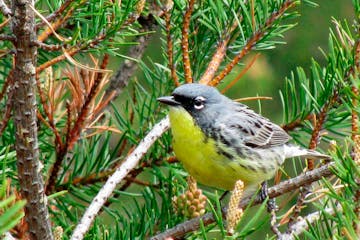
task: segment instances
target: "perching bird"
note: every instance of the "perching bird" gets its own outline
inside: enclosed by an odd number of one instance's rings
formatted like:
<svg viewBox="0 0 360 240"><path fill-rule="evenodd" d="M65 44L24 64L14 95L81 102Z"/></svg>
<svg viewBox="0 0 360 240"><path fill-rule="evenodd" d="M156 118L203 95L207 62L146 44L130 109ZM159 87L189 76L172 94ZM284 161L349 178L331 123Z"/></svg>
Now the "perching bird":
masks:
<svg viewBox="0 0 360 240"><path fill-rule="evenodd" d="M167 104L170 108L169 116L173 138L173 148L176 155L187 171L199 182L205 185L227 190L233 190L234 185L237 180L242 180L245 185L245 196L254 193L258 188L260 183L273 177L286 158L301 156L311 158L328 158L328 156L315 151L302 148L288 143L291 138L283 129L266 118L254 112L245 105L236 102L221 94L216 88L199 84L185 84L175 89L171 96L157 98L162 103Z"/></svg>

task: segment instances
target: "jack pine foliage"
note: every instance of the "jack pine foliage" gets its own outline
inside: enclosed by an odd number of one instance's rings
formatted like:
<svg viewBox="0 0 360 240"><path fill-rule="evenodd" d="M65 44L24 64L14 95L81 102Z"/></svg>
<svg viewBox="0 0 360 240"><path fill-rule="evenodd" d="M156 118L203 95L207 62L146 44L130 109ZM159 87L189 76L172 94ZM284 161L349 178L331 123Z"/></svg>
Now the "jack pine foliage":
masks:
<svg viewBox="0 0 360 240"><path fill-rule="evenodd" d="M84 212L104 184L158 121L166 116L166 110L157 103L157 97L169 94L176 85L192 81L217 86L220 82L233 85L243 74L233 80L227 75L235 69L246 70L245 56L255 52L265 52L285 42L283 36L301 20L297 10L299 4L317 6L315 2L307 0L197 0L150 1L138 0L88 0L38 0L34 5L36 38L28 46L37 47L36 66L36 108L39 157L52 230L61 226L63 239L69 239ZM174 210L173 199L187 191L186 172L174 159L169 131L163 134L118 186L97 215L84 239L146 239L171 230L178 238L197 239L249 239L259 235L268 239L358 239L360 235L360 139L358 130L360 53L360 1L353 0L354 19L343 20L333 19L333 28L329 29L328 50L323 50L324 64L312 59L309 69L298 67L286 78L280 94L283 107L283 126L297 144L331 154L332 177L309 183L294 194L284 193L277 216L280 233L277 237L270 230L270 216L266 211L266 202L256 207L247 206L232 236L228 234L222 209L224 202L219 203L220 191L204 187L203 193L208 197L207 214L194 223ZM25 220L31 219L23 209L30 202L24 199L16 161L16 126L12 111L17 107L13 97L14 93L16 41L11 24L14 18L10 1L0 1L0 206L0 234L10 234L18 238L26 238L29 227ZM299 176L306 169L315 171L319 164L309 160L304 162L294 159L292 169L282 169L283 179ZM153 46L162 51L156 58L138 57L143 55L150 37L157 38ZM116 66L115 61L121 61L120 67ZM29 5L33 1L23 1ZM116 69L112 74L108 69ZM304 189L311 190L309 195Z"/></svg>

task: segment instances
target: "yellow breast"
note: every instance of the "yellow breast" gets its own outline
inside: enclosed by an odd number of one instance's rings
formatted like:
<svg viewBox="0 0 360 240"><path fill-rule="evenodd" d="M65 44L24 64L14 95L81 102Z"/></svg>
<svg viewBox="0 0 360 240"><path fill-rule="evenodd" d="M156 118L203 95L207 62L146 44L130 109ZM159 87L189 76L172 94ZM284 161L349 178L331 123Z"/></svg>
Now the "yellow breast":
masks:
<svg viewBox="0 0 360 240"><path fill-rule="evenodd" d="M214 187L228 190L232 190L236 181L240 179L246 183L261 182L261 179L265 176L258 176L253 172L243 168L240 163L244 160L240 159L229 159L217 153L217 149L214 140L210 139L206 139L200 128L195 123L193 119L187 111L179 107L171 107L169 113L172 133L173 135L173 148L177 157L183 164L186 170L202 184Z"/></svg>

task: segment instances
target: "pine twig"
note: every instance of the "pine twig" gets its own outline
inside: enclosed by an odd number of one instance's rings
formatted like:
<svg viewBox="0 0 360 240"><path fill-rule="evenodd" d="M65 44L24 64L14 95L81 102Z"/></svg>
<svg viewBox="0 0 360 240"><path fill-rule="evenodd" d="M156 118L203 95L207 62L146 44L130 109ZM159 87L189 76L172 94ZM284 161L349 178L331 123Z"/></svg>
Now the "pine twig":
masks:
<svg viewBox="0 0 360 240"><path fill-rule="evenodd" d="M5 4L4 0L0 0L0 13L1 11L3 15L7 17L9 17L13 14L12 13L9 7Z"/></svg>
<svg viewBox="0 0 360 240"><path fill-rule="evenodd" d="M259 40L267 33L267 29L272 26L274 22L282 16L287 10L296 5L296 1L292 0L286 0L282 5L279 10L271 14L269 18L266 22L263 28L258 31L249 39L248 40L245 45L242 49L239 54L234 57L231 62L226 65L226 66L210 83L211 86L215 86L227 75L231 72L234 67L238 64L241 59L251 51Z"/></svg>
<svg viewBox="0 0 360 240"><path fill-rule="evenodd" d="M321 211L314 212L306 216L299 221L298 221L290 227L286 233L280 235L277 239L280 240L293 240L298 239L297 235L299 235L308 229L310 225L320 219L321 215L325 213L328 215L333 215L337 212L342 211L341 205L339 203L336 207L336 210L332 207L327 208Z"/></svg>
<svg viewBox="0 0 360 240"><path fill-rule="evenodd" d="M305 117L305 118L302 119L298 118L300 119L295 119L295 120L289 123L285 124L284 123L281 127L287 132L294 130L297 128L302 126L304 121L306 120L310 120L315 116L312 114L310 114Z"/></svg>
<svg viewBox="0 0 360 240"><path fill-rule="evenodd" d="M84 127L87 122L91 107L91 105L98 93L100 88L103 77L103 73L98 73L97 77L94 81L91 87L90 91L85 100L76 120L68 134L67 141L61 148L57 148L56 160L51 169L48 182L46 186L46 193L49 194L54 190L55 185L61 166L63 160L66 155L73 147L75 143L79 138L82 131ZM108 56L103 59L102 67L106 66L108 62Z"/></svg>
<svg viewBox="0 0 360 240"><path fill-rule="evenodd" d="M328 112L333 105L337 102L338 98L338 93L335 91L332 96L323 106L319 114L314 128L312 132L312 134L309 145L309 149L314 149L317 147L319 140L320 134ZM292 226L298 217L303 207L306 196L311 190L311 188L310 190L311 185L305 185L300 191L296 204L294 208L293 214L290 218L288 225L290 227ZM307 159L307 171L310 171L314 169L314 159Z"/></svg>
<svg viewBox="0 0 360 240"><path fill-rule="evenodd" d="M189 83L193 83L192 74L191 65L189 53L189 35L190 21L193 9L194 9L195 0L189 0L189 4L184 16L183 24L182 29L182 35L181 44L183 60L184 70L185 82Z"/></svg>
<svg viewBox="0 0 360 240"><path fill-rule="evenodd" d="M315 169L311 171L306 172L296 177L282 182L268 189L268 194L269 198L274 198L284 194L288 192L293 191L299 188L304 185L307 185L311 183L330 176L333 175L331 168L336 164L332 162L325 165ZM208 213L203 216L199 218L195 218L182 223L157 235L152 237L151 240L164 240L170 238L170 237L175 239L182 238L186 234L198 230L200 227L200 220L201 218L201 223L205 226L215 222L215 219L212 213ZM240 202L239 207L244 209L248 205L251 200L251 196L247 197ZM261 199L258 195L252 204L255 205L261 203ZM226 213L226 208L224 208L222 212Z"/></svg>
<svg viewBox="0 0 360 240"><path fill-rule="evenodd" d="M309 149L315 150L319 142L320 135L320 131L322 130L328 112L333 105L337 102L338 98L338 93L335 91L330 99L325 103L317 117L316 124L313 129L309 145ZM307 159L308 170L310 170L314 169L314 159Z"/></svg>
<svg viewBox="0 0 360 240"><path fill-rule="evenodd" d="M244 75L252 66L260 55L260 53L257 53L245 67L228 85L220 92L224 93L229 89L235 85Z"/></svg>
<svg viewBox="0 0 360 240"><path fill-rule="evenodd" d="M117 71L115 75L110 79L110 83L106 91L105 95L111 94L111 93L115 92L113 99L117 97L128 84L131 78L138 67L138 61L125 60L125 61L120 67ZM151 34L147 34L146 35L142 35L137 38L139 44L131 46L127 54L131 58L136 59L140 59L144 53L148 45ZM141 16L138 20L142 27L142 32L147 32L152 31L155 27L156 21L155 23L155 18L151 15L147 18Z"/></svg>
<svg viewBox="0 0 360 240"><path fill-rule="evenodd" d="M12 42L16 40L16 38L14 36L5 34L0 34L0 40L3 41L11 41Z"/></svg>
<svg viewBox="0 0 360 240"><path fill-rule="evenodd" d="M11 70L6 79L2 87L2 89L0 93L0 102L3 99L7 91L8 87L12 85L13 81L13 76L12 78L13 72L13 70Z"/></svg>
<svg viewBox="0 0 360 240"><path fill-rule="evenodd" d="M6 19L4 19L4 21L0 23L0 31L3 27L7 26L10 21L11 18L10 17Z"/></svg>
<svg viewBox="0 0 360 240"><path fill-rule="evenodd" d="M113 175L109 178L105 184L101 189L93 200L90 205L86 210L80 222L76 227L70 240L78 240L82 239L90 227L94 219L101 208L110 196L115 189L117 184L128 175L128 174L138 163L155 141L168 129L170 124L168 116L156 124L152 129L144 138L139 144L136 148L125 160L120 167L118 167Z"/></svg>
<svg viewBox="0 0 360 240"><path fill-rule="evenodd" d="M40 41L37 40L33 42L34 45L42 49L49 51L59 51L65 46L58 44L54 44L52 45L46 44Z"/></svg>
<svg viewBox="0 0 360 240"><path fill-rule="evenodd" d="M76 8L78 6L85 3L87 1L82 0L77 6L73 6L66 12L65 16L62 17L56 20L55 22L51 23L51 26L46 27L44 31L38 36L38 41L43 42L51 36L51 34L52 34L72 16L74 11ZM70 5L71 1L65 1L63 5L66 8L62 8L62 6L57 10L59 10L58 14L66 9L68 4ZM46 21L49 21L47 18Z"/></svg>
<svg viewBox="0 0 360 240"><path fill-rule="evenodd" d="M2 136L3 132L4 132L11 117L11 114L13 106L13 99L14 91L12 87L11 86L8 94L8 98L6 104L5 112L3 116L2 115L2 120L0 124L0 136ZM7 79L10 79L9 82L13 83L12 82L12 77L13 71L11 71ZM7 81L5 82L8 82L8 80ZM5 88L5 85L4 86Z"/></svg>
<svg viewBox="0 0 360 240"><path fill-rule="evenodd" d="M171 77L174 82L175 86L180 86L179 79L176 72L176 68L174 63L173 48L173 42L171 34L171 16L168 9L164 11L165 25L166 29L167 47L167 51L169 66L171 73Z"/></svg>
<svg viewBox="0 0 360 240"><path fill-rule="evenodd" d="M227 47L230 40L230 34L228 34L228 37L227 37L219 43L217 49L212 58L207 68L202 76L199 81L199 83L206 84L210 83L224 58L226 54Z"/></svg>
<svg viewBox="0 0 360 240"><path fill-rule="evenodd" d="M358 127L359 118L358 114L355 109L358 105L358 101L357 99L359 96L359 91L358 86L353 85L352 87L352 91L354 95L353 97L352 104L353 104L352 109L352 114L351 112L352 119L352 123L351 127L352 131L352 140L354 141L357 134L358 136L359 132L359 125ZM355 56L354 55L355 63L355 69L353 75L355 75L360 72L360 39L358 39L354 48Z"/></svg>
<svg viewBox="0 0 360 240"><path fill-rule="evenodd" d="M199 82L200 83L208 85L211 82L220 66L224 58L225 58L228 45L231 39L231 34L238 26L242 21L243 20L243 16L239 16L239 22L235 21L232 25L231 28L222 36L225 36L219 43L215 52L207 68L200 79ZM245 5L247 1L245 0L244 3Z"/></svg>
<svg viewBox="0 0 360 240"><path fill-rule="evenodd" d="M82 44L78 44L78 45L64 50L65 53L50 60L37 67L36 70L37 74L38 74L47 68L53 65L66 59L68 54L68 56L72 56L83 50L87 49L89 46L93 47L99 43L106 38L106 34L101 34L99 35L90 41Z"/></svg>
<svg viewBox="0 0 360 240"><path fill-rule="evenodd" d="M74 3L74 0L65 0L61 6L56 10L48 16L47 15L46 20L50 22L57 18L59 16L70 6L73 1ZM38 23L40 24L36 27L40 27L38 26L44 23L42 23Z"/></svg>

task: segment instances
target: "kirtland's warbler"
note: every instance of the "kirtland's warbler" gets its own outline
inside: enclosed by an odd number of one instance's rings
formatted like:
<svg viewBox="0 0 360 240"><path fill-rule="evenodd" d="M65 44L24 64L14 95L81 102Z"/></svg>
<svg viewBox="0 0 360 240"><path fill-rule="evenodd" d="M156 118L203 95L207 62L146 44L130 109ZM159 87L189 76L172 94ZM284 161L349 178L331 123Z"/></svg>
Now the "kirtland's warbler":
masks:
<svg viewBox="0 0 360 240"><path fill-rule="evenodd" d="M328 158L328 156L315 151L305 149L288 143L291 138L281 127L273 123L266 118L254 112L245 105L234 101L221 94L216 88L199 84L184 84L173 91L172 95L158 98L160 102L170 106L169 116L173 138L173 148L177 157L182 163L187 171L199 182L205 185L227 190L233 190L234 185L237 180L242 180L245 185L245 196L250 195L258 189L260 183L273 177L286 158L301 156L311 158Z"/></svg>

